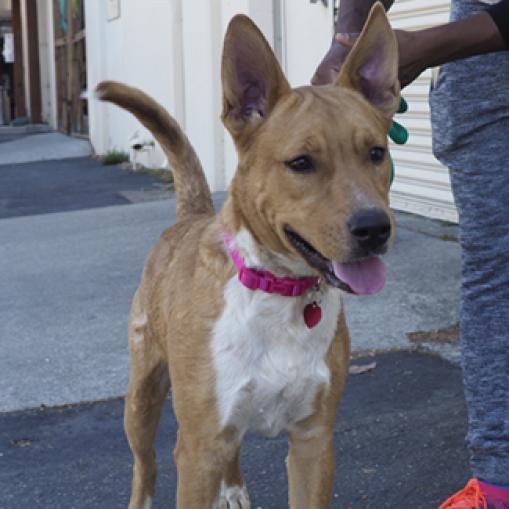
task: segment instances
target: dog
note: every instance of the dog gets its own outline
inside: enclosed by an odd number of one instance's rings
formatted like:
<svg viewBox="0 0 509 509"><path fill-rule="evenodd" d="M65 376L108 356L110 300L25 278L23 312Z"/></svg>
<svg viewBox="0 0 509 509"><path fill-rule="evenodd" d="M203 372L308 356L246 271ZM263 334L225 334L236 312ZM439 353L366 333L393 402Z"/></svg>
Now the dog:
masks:
<svg viewBox="0 0 509 509"><path fill-rule="evenodd" d="M239 455L242 438L249 430L273 436L287 430L289 438L288 467L290 508L295 509L324 509L330 506L335 463L333 429L349 365L349 339L342 303L342 293L370 294L382 289L386 275L380 256L385 254L394 237L394 221L388 205L390 165L386 136L399 103L398 60L396 41L381 4L375 5L361 34L334 84L291 89L266 39L250 19L240 14L232 19L226 31L222 61L223 108L222 121L234 139L239 163L222 210L216 215L205 177L192 146L173 118L162 107L139 90L111 81L98 84L97 96L131 111L153 134L163 148L173 169L176 198L176 223L164 232L150 253L132 303L129 325L131 372L125 407L125 429L134 458L130 509L151 508L156 476L154 441L164 401L171 386L173 406L179 428L174 454L178 475L176 502L177 509L250 508L249 496L240 470Z"/></svg>

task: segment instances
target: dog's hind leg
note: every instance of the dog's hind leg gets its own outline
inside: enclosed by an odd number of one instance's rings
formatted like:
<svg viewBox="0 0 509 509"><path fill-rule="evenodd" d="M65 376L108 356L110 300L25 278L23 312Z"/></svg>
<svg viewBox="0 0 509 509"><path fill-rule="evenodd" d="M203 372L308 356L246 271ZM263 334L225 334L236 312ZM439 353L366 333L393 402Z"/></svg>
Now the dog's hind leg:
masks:
<svg viewBox="0 0 509 509"><path fill-rule="evenodd" d="M167 396L170 384L167 362L165 358L153 343L149 341L146 332L146 320L137 307L136 296L130 322L131 376L125 406L124 424L126 433L134 458L132 489L129 509L150 509L152 501L157 471L154 443L164 402Z"/></svg>
<svg viewBox="0 0 509 509"><path fill-rule="evenodd" d="M158 363L153 365L143 373L132 374L125 406L124 426L134 458L133 474L131 498L129 509L150 509L153 496L157 471L154 444L163 405L170 386L167 365L163 363Z"/></svg>

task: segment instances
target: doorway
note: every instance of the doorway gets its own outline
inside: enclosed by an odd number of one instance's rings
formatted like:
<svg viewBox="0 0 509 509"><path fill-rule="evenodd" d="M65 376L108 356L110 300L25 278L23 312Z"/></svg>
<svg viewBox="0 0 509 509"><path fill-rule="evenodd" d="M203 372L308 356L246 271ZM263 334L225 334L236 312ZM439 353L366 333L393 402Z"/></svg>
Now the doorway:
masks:
<svg viewBox="0 0 509 509"><path fill-rule="evenodd" d="M0 3L0 125L4 125L9 124L14 114L14 103L12 99L13 79L14 75L13 68L14 56L11 5L10 1L2 0Z"/></svg>
<svg viewBox="0 0 509 509"><path fill-rule="evenodd" d="M37 3L24 0L0 0L0 125L24 125L30 122L38 124L42 122L41 107L41 89L39 51L38 15Z"/></svg>
<svg viewBox="0 0 509 509"><path fill-rule="evenodd" d="M53 0L55 57L57 104L57 124L60 131L66 134L81 137L88 137L89 128L88 121L88 106L85 94L87 87L86 58L86 32L85 27L84 0Z"/></svg>

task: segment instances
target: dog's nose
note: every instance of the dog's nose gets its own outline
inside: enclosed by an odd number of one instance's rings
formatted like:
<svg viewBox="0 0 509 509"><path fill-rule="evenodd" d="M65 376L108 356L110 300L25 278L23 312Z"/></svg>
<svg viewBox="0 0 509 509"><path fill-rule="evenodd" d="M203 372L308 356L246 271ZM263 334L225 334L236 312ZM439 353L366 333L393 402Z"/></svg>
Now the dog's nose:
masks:
<svg viewBox="0 0 509 509"><path fill-rule="evenodd" d="M389 239L391 232L391 225L390 220L386 212L380 209L365 209L357 212L352 216L348 222L348 227L350 232L357 243L362 249L371 252L383 246Z"/></svg>

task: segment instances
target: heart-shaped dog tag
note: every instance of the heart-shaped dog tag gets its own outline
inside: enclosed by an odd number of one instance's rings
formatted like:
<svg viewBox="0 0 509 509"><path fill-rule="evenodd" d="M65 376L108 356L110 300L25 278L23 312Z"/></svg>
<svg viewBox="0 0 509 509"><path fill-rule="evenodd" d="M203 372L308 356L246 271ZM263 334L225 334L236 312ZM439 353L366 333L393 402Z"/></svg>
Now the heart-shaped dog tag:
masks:
<svg viewBox="0 0 509 509"><path fill-rule="evenodd" d="M312 302L314 303L307 304L304 309L304 320L307 327L311 329L317 325L320 321L322 317L322 311L320 306L316 302Z"/></svg>

